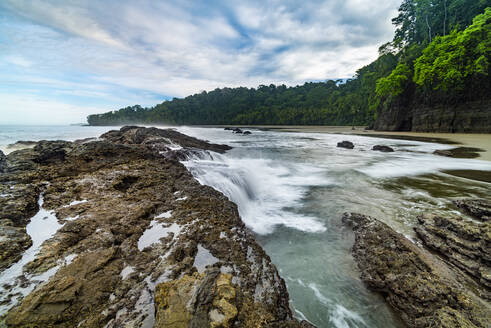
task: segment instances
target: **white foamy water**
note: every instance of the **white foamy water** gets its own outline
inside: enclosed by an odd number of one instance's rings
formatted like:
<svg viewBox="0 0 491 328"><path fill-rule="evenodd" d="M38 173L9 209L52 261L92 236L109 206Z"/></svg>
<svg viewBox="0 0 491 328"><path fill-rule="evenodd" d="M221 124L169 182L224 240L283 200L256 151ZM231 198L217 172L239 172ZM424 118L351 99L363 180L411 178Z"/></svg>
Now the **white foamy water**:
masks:
<svg viewBox="0 0 491 328"><path fill-rule="evenodd" d="M379 295L368 290L359 279L359 273L350 252L353 241L353 234L341 225L340 218L344 211L359 212L379 218L410 238L414 236L413 228L417 216L428 211L454 215L459 213L452 205L452 200L459 197L489 197L491 193L490 184L455 177L442 173L443 170L491 170L491 162L472 159L457 159L433 155L434 150L456 147L442 144L359 136L312 133L292 133L252 130L252 135L245 136L220 129L181 127L181 132L217 143L225 143L235 148L224 154L211 153L193 157L184 162L200 183L211 186L223 193L237 205L242 219L248 227L258 234L258 240L277 266L282 276L291 278L286 280L294 312L299 319L305 319L320 327L350 328L403 327ZM374 145L386 145L395 149L394 153L384 153L371 150ZM338 148L337 143L344 140L352 141L356 147L352 150Z"/></svg>
<svg viewBox="0 0 491 328"><path fill-rule="evenodd" d="M238 205L241 216L246 224L259 234L271 233L276 226L281 225L308 232L320 232L325 230L325 226L313 217L299 214L285 208L298 205L306 190L305 185L329 185L329 180L318 175L314 168L305 167L285 166L268 159L256 158L243 158L239 159L231 158L225 155L215 154L207 159L196 158L185 162L186 166L193 172L198 180L203 184L209 185L222 192Z"/></svg>
<svg viewBox="0 0 491 328"><path fill-rule="evenodd" d="M53 211L48 211L43 208L43 198L41 194L38 202L40 210L31 219L26 228L27 234L32 238L32 246L27 249L19 261L0 273L0 302L4 302L9 295L14 295L18 294L19 297L13 297L11 301L4 304L0 305L0 315L5 313L21 299L28 294L40 283L48 280L59 269L58 265L39 275L26 275L28 283L21 286L21 282L17 278L23 275L23 270L24 266L36 258L41 249L42 244L53 236L62 226L58 221ZM9 291L3 287L5 283L13 286ZM74 258L68 258L69 262Z"/></svg>

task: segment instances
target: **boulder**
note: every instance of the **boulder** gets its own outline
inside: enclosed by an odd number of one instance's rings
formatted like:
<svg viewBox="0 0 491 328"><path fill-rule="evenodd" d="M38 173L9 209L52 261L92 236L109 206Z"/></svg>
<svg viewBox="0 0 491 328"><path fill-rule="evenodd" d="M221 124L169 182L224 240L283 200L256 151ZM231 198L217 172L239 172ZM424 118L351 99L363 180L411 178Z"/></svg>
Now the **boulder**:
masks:
<svg viewBox="0 0 491 328"><path fill-rule="evenodd" d="M394 149L388 146L382 145L376 145L375 146L374 145L372 149L373 151L390 152L394 152Z"/></svg>
<svg viewBox="0 0 491 328"><path fill-rule="evenodd" d="M249 131L244 131L243 133L244 135L248 135L253 134Z"/></svg>
<svg viewBox="0 0 491 328"><path fill-rule="evenodd" d="M243 132L240 128L234 128L233 131L233 133L240 134L244 133Z"/></svg>
<svg viewBox="0 0 491 328"><path fill-rule="evenodd" d="M354 148L354 144L352 142L348 141L337 142L337 147L345 148L349 149L353 149Z"/></svg>

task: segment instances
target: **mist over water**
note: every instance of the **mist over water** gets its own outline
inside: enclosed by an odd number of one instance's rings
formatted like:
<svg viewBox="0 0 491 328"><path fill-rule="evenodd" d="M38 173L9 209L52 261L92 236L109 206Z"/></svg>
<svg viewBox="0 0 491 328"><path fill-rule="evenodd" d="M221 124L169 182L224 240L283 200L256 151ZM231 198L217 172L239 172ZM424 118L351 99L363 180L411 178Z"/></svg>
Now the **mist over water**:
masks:
<svg viewBox="0 0 491 328"><path fill-rule="evenodd" d="M252 136L237 135L221 129L182 127L178 131L213 142L229 144L235 148L223 155L213 153L190 159L184 163L199 181L222 192L237 204L243 221L257 234L257 239L271 257L287 284L295 314L300 319L305 319L320 327L403 327L380 296L366 289L359 279L359 273L350 252L354 239L352 232L341 224L341 214L346 211L361 212L378 218L412 239L417 216L424 212L447 214L459 213L450 201L460 197L489 197L490 184L454 177L440 172L441 170L458 169L491 170L491 162L469 159L452 159L431 154L435 149L453 148L449 145L367 137L309 133L293 133L253 130ZM395 153L383 153L370 150L375 144L388 145L395 149ZM337 142L350 139L356 146L351 150L336 147Z"/></svg>

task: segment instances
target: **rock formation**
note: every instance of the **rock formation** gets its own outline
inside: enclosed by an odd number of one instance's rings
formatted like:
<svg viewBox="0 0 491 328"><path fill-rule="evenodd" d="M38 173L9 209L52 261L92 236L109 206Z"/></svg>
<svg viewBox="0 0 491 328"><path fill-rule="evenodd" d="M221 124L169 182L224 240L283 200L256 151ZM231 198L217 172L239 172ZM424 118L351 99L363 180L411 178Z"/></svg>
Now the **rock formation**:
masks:
<svg viewBox="0 0 491 328"><path fill-rule="evenodd" d="M485 100L452 105L450 104L430 106L421 105L417 100L410 97L405 97L401 103L395 103L388 108L379 108L378 117L374 125L375 130L384 131L404 131L427 132L471 133L491 133L491 101Z"/></svg>
<svg viewBox="0 0 491 328"><path fill-rule="evenodd" d="M383 294L387 301L409 327L488 327L491 320L491 309L489 304L477 297L455 278L452 272L439 260L381 222L373 218L359 214L345 213L341 221L352 227L355 234L355 241L352 251L361 273L361 280L371 289Z"/></svg>
<svg viewBox="0 0 491 328"><path fill-rule="evenodd" d="M377 145L373 146L372 150L376 151L387 152L394 152L393 148L389 147L390 146L380 145Z"/></svg>
<svg viewBox="0 0 491 328"><path fill-rule="evenodd" d="M0 174L0 234L1 245L0 288L0 323L12 327L307 327L308 323L300 323L292 317L287 290L275 267L240 219L236 206L215 189L199 184L178 160L198 151L226 151L228 146L211 144L170 130L150 128L125 127L103 134L102 140L77 143L58 141L40 141L34 148L15 151L6 157L4 173ZM38 246L39 237L29 236L25 226L38 219L52 225L51 237ZM22 256L27 248L33 255L31 261ZM20 270L7 283L5 279L16 270Z"/></svg>
<svg viewBox="0 0 491 328"><path fill-rule="evenodd" d="M354 144L352 142L348 141L337 142L337 147L345 148L349 149L353 149L354 148Z"/></svg>
<svg viewBox="0 0 491 328"><path fill-rule="evenodd" d="M423 215L418 218L420 225L414 228L418 236L423 242L425 246L443 256L443 258L469 275L478 283L478 287L474 288L475 293L484 298L491 299L491 224L489 221L485 223L480 223L459 217L453 217L449 218L433 215Z"/></svg>
<svg viewBox="0 0 491 328"><path fill-rule="evenodd" d="M491 217L491 202L487 201L483 199L463 199L454 201L454 204L468 214L477 219L483 221L490 221Z"/></svg>

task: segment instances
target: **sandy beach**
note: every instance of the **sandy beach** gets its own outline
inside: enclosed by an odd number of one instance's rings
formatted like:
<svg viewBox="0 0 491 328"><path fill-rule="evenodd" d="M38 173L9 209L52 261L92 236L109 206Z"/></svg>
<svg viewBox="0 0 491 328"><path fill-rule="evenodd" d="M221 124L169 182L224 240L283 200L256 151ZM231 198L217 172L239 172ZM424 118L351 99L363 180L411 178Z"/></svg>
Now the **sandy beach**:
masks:
<svg viewBox="0 0 491 328"><path fill-rule="evenodd" d="M480 156L476 159L491 161L491 134L474 134L452 133L436 133L414 132L395 132L383 131L365 130L365 126L356 126L354 130L349 126L266 126L238 126L245 128L249 127L252 128L267 129L292 132L328 133L343 134L354 134L368 136L387 138L395 138L399 137L411 140L424 141L447 144L454 144L458 147L462 146L479 148L484 151L479 153Z"/></svg>

